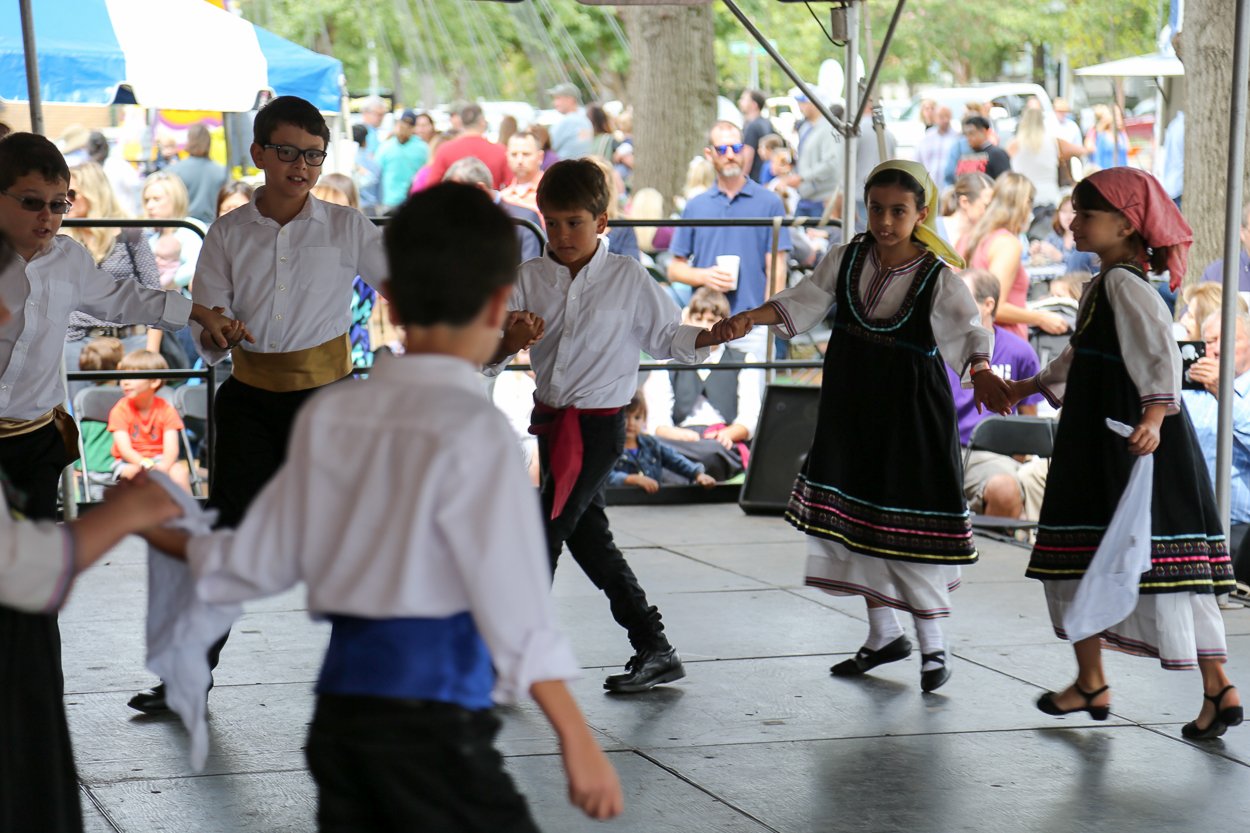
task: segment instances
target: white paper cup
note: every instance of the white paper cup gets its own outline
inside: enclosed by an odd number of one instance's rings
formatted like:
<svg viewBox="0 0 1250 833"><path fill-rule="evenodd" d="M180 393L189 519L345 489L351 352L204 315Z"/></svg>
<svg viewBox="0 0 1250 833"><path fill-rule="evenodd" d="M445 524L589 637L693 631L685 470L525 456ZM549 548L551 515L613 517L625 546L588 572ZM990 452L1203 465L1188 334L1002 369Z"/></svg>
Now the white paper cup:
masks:
<svg viewBox="0 0 1250 833"><path fill-rule="evenodd" d="M740 256L736 255L722 255L716 257L716 267L730 274L732 283L730 291L737 289L738 283L740 264Z"/></svg>

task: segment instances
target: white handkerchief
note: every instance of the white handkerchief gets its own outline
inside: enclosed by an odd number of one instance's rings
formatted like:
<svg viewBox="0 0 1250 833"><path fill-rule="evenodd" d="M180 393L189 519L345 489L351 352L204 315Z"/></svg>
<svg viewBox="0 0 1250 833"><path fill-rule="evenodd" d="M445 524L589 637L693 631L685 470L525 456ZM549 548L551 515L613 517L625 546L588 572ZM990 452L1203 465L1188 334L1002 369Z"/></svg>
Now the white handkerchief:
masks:
<svg viewBox="0 0 1250 833"><path fill-rule="evenodd" d="M195 591L195 580L186 563L149 546L149 580L147 634L147 667L165 683L167 704L181 719L191 736L190 763L194 772L202 772L208 752L208 736L206 714L206 694L211 678L207 657L208 649L227 633L242 611L239 604L210 604L199 599ZM215 510L204 510L199 503L161 472L150 472L149 477L162 485L184 510L183 516L169 523L169 527L186 530L194 536L210 533L217 514Z"/></svg>
<svg viewBox="0 0 1250 833"><path fill-rule="evenodd" d="M1126 619L1136 607L1141 575L1151 569L1151 515L1153 454L1138 457L1112 519L1064 617L1064 625L1069 641L1074 642L1100 633ZM1107 418L1107 428L1127 439L1135 429L1129 426Z"/></svg>

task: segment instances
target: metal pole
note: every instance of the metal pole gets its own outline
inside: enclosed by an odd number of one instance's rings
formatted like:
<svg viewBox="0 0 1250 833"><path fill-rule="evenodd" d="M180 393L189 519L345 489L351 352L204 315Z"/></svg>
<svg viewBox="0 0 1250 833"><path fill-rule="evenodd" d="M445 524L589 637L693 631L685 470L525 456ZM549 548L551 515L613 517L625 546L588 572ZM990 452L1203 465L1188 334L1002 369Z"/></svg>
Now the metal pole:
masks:
<svg viewBox="0 0 1250 833"><path fill-rule="evenodd" d="M889 49L904 7L906 0L898 0L896 7L890 22L880 50L874 63L866 85L864 95L866 100L872 96L876 82L884 61L889 53ZM858 116L854 121L858 125ZM883 161L885 157L884 151L882 157Z"/></svg>
<svg viewBox="0 0 1250 833"><path fill-rule="evenodd" d="M848 33L846 51L845 84L846 112L851 119L850 127L844 132L845 140L842 216L842 243L847 245L855 234L857 198L856 165L856 154L860 120L857 115L860 111L860 103L857 99L858 83L856 77L859 31L858 5L853 2L846 8Z"/></svg>
<svg viewBox="0 0 1250 833"><path fill-rule="evenodd" d="M19 0L29 104L31 127L31 133L44 134L44 124L41 99L33 15L30 0Z"/></svg>
<svg viewBox="0 0 1250 833"><path fill-rule="evenodd" d="M733 0L722 0L762 48L768 53L773 60L817 109L828 122L840 131L845 131L846 123L834 116L827 106L811 89L781 55L764 35L741 10Z"/></svg>
<svg viewBox="0 0 1250 833"><path fill-rule="evenodd" d="M1250 82L1250 3L1244 0L1236 5L1227 177L1225 220L1224 262L1218 406L1218 437L1215 473L1217 502L1227 541L1230 528L1230 493L1232 458L1232 417L1235 343L1238 290L1240 220L1242 211L1244 164L1247 121L1247 87Z"/></svg>

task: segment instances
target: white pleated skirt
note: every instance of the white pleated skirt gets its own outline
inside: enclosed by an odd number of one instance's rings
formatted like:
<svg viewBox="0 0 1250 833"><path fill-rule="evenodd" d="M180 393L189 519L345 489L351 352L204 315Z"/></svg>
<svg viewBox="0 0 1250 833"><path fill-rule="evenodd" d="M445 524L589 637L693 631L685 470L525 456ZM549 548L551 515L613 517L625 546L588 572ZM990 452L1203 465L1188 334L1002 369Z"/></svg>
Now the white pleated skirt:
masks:
<svg viewBox="0 0 1250 833"><path fill-rule="evenodd" d="M805 583L833 595L857 595L924 619L944 618L950 616L950 593L960 585L960 568L956 566L923 564L887 559L856 553L838 542L807 535L808 553Z"/></svg>
<svg viewBox="0 0 1250 833"><path fill-rule="evenodd" d="M1135 609L1125 620L1102 632L1101 637L1104 646L1121 652L1158 659L1163 668L1171 670L1196 670L1199 659L1227 661L1227 644L1223 620L1215 594L1208 593L1178 592L1140 595ZM1065 613L1075 595L1080 580L1048 580L1043 582L1050 616L1056 635L1066 640L1067 636L1063 624Z"/></svg>

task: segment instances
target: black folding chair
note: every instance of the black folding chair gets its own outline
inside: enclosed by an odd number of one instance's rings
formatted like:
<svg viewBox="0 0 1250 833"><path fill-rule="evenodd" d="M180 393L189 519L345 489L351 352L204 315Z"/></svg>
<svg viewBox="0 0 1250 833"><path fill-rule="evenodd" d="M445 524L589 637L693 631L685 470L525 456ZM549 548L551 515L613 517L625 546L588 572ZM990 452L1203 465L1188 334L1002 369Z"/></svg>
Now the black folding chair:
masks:
<svg viewBox="0 0 1250 833"><path fill-rule="evenodd" d="M88 502L98 499L96 495L102 496L103 489L114 483L112 473L88 471L86 466L87 454L81 428L83 422L98 422L107 425L110 411L124 397L120 387L114 385L86 387L78 391L74 398L72 405L74 416L80 426L78 441L80 458L82 465L82 499Z"/></svg>
<svg viewBox="0 0 1250 833"><path fill-rule="evenodd" d="M1003 416L993 415L974 426L963 460L965 469L974 450L986 451L1007 456L1026 455L1048 458L1053 454L1055 430L1058 424L1053 420L1040 417L1017 415ZM971 521L974 528L1007 538L1016 531L1034 529L1037 522L986 515L974 514Z"/></svg>
<svg viewBox="0 0 1250 833"><path fill-rule="evenodd" d="M190 419L196 422L201 437L205 436L208 417L208 385L184 385L176 390L174 404L185 423ZM191 446L188 433L185 429L180 433L185 455L188 463L193 494L196 497L203 497L203 481L198 472L195 463L195 455ZM209 460L206 440L201 439L201 449L204 453L204 459Z"/></svg>
<svg viewBox="0 0 1250 833"><path fill-rule="evenodd" d="M1030 336L1030 342L1038 356L1040 363L1044 366L1059 356L1062 351L1067 347L1071 337L1071 333L1056 335L1048 334L1041 331L1033 331Z"/></svg>

